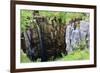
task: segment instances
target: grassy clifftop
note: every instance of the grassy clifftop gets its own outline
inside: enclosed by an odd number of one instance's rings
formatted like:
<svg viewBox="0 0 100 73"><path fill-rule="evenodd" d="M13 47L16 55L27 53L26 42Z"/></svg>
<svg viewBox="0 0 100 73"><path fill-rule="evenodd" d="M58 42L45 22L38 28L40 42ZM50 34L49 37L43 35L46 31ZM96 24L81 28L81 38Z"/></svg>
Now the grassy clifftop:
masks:
<svg viewBox="0 0 100 73"><path fill-rule="evenodd" d="M90 57L89 50L77 50L73 52L68 55L64 56L64 54L62 58L58 58L54 61L69 61L82 60L89 60ZM31 60L27 57L27 55L22 52L21 53L21 63L29 63L33 61L29 61ZM36 62L38 62L37 60Z"/></svg>

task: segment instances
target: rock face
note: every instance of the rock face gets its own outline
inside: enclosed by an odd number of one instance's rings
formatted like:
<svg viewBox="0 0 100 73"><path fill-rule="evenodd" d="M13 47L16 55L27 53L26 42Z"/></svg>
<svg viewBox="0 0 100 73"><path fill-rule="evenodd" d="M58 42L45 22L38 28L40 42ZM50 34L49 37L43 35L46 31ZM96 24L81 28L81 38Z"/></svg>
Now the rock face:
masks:
<svg viewBox="0 0 100 73"><path fill-rule="evenodd" d="M34 45L35 39L33 42L33 36L32 38L33 32L30 30L32 29L28 29L26 32L22 32L21 36L22 35L21 37L24 39L21 39L21 48L23 49L24 53L28 54L27 55L30 59L30 60L34 61L36 57L36 50L35 52L36 48L35 43Z"/></svg>
<svg viewBox="0 0 100 73"><path fill-rule="evenodd" d="M81 21L80 24L81 37L81 40L85 41L86 43L87 48L89 48L90 35L89 24L89 22L85 21Z"/></svg>
<svg viewBox="0 0 100 73"><path fill-rule="evenodd" d="M79 44L80 42L81 37L80 36L80 30L78 28L72 31L71 39L71 42L72 50L75 50Z"/></svg>
<svg viewBox="0 0 100 73"><path fill-rule="evenodd" d="M47 23L47 20L43 17L38 16L40 17L34 20L37 21L33 23L34 27L30 30L31 27L28 27L28 31L27 29L23 34L25 35L21 37L23 38L24 37L23 41L21 41L22 49L26 50L25 49L25 47L27 51L26 53L28 56L32 61L37 60L37 58L40 58L42 62L50 60L54 60L58 57L62 57L62 53L65 54L66 54L65 45L65 37L64 39L65 34L65 30L64 25L62 25L58 23L54 20L54 19L50 21L53 23Z"/></svg>
<svg viewBox="0 0 100 73"><path fill-rule="evenodd" d="M68 24L66 30L66 34L65 38L66 40L66 50L68 53L72 51L71 41L72 37L71 39L73 28L71 24Z"/></svg>
<svg viewBox="0 0 100 73"><path fill-rule="evenodd" d="M90 39L90 32L89 32L89 22L86 21L80 21L79 25L80 25L80 27L77 27L77 24L75 24L75 22L70 23L67 25L67 27L66 27L66 36L65 36L65 39L66 39L66 50L69 53L75 50L75 49L77 49L79 46L81 49L82 47L80 47L80 46L84 45L84 47L83 47L84 50L85 48L89 48L89 39ZM84 43L82 43L83 41ZM75 26L76 26L76 27ZM84 45L85 44L85 45Z"/></svg>

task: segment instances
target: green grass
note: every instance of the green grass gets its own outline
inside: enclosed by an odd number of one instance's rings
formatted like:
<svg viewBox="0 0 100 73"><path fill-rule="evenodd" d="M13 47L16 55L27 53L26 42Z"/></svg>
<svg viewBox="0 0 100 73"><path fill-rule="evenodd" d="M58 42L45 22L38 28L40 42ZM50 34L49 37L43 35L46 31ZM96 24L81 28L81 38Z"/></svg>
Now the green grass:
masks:
<svg viewBox="0 0 100 73"><path fill-rule="evenodd" d="M23 63L27 63L31 62L29 58L28 58L26 54L24 54L21 50L21 55L20 62Z"/></svg>
<svg viewBox="0 0 100 73"><path fill-rule="evenodd" d="M60 59L63 61L67 61L76 60L88 60L90 56L89 54L89 50L79 50L75 51L72 53L66 56L62 56L64 57Z"/></svg>
<svg viewBox="0 0 100 73"><path fill-rule="evenodd" d="M62 58L58 58L54 61L69 61L82 60L88 60L90 56L89 51L90 50L77 50L75 51L70 54L65 56L64 57L64 54ZM21 60L20 58L22 64L23 63L29 63L33 61L29 61L31 60L26 56L28 55L24 54L21 50ZM38 61L34 61L36 62L40 62L40 60L36 60Z"/></svg>

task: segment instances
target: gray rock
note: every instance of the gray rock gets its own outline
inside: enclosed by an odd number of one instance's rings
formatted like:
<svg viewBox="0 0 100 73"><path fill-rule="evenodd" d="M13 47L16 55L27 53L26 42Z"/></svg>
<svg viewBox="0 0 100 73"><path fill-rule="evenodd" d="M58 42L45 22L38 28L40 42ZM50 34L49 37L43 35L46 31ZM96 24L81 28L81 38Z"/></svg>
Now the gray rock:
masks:
<svg viewBox="0 0 100 73"><path fill-rule="evenodd" d="M30 45L30 42L27 36L27 34L28 33L24 32L25 42L27 49Z"/></svg>
<svg viewBox="0 0 100 73"><path fill-rule="evenodd" d="M89 48L90 36L89 23L88 21L81 21L80 24L81 38L82 39L80 40L85 41L87 48Z"/></svg>
<svg viewBox="0 0 100 73"><path fill-rule="evenodd" d="M72 49L73 50L77 49L75 48L79 45L81 38L80 34L81 36L80 31L78 28L72 31L71 39L71 43Z"/></svg>
<svg viewBox="0 0 100 73"><path fill-rule="evenodd" d="M65 40L66 44L66 50L68 53L72 52L71 42L71 38L73 29L72 24L68 24L70 25L67 25L65 38L66 42Z"/></svg>

